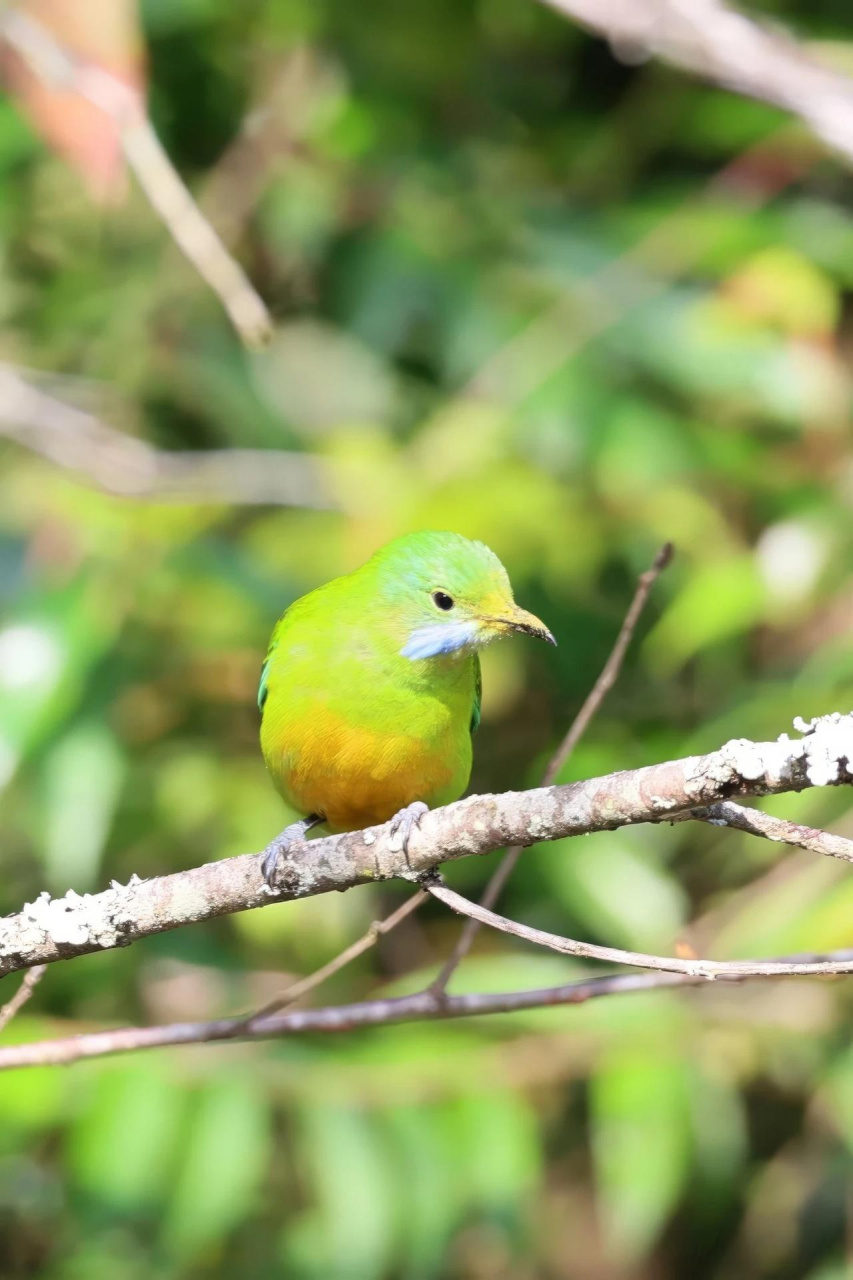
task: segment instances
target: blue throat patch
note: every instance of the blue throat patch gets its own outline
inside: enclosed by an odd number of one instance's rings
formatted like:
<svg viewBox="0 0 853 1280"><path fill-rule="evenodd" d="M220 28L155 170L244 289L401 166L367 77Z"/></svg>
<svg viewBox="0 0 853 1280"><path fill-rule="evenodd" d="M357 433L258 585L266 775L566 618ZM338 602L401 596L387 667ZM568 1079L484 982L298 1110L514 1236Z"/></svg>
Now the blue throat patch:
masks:
<svg viewBox="0 0 853 1280"><path fill-rule="evenodd" d="M477 624L471 621L438 623L417 628L412 631L406 644L400 652L404 656L412 660L424 659L452 653L473 644L477 633Z"/></svg>

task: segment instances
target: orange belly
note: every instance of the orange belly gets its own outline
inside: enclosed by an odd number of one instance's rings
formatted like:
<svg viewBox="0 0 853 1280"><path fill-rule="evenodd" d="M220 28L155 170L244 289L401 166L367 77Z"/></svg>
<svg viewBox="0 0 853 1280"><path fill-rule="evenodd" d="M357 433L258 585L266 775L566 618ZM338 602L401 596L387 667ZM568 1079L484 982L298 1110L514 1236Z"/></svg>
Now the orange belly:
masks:
<svg viewBox="0 0 853 1280"><path fill-rule="evenodd" d="M354 830L386 821L400 809L418 799L435 806L459 798L467 785L471 763L470 736L446 733L428 743L414 735L380 733L348 725L326 710L307 721L274 726L261 738L267 764L282 795L299 813L323 815L327 827L334 831Z"/></svg>

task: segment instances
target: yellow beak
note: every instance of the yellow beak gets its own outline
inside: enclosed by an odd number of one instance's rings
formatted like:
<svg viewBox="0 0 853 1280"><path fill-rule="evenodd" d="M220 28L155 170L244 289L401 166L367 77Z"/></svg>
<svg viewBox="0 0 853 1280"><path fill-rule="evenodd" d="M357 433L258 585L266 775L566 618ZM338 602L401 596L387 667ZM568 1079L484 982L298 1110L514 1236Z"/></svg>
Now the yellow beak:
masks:
<svg viewBox="0 0 853 1280"><path fill-rule="evenodd" d="M543 640L554 646L557 643L552 633L541 620L531 613L522 609L513 603L510 607L502 612L500 616L484 618L483 622L500 630L524 633Z"/></svg>

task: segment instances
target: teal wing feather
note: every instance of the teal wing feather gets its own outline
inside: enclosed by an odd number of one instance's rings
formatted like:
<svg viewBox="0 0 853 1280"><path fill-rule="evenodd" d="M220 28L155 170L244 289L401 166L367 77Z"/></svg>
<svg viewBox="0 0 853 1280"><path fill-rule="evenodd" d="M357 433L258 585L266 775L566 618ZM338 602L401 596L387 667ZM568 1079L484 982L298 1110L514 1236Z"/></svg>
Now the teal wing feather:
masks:
<svg viewBox="0 0 853 1280"><path fill-rule="evenodd" d="M482 686L481 666L479 655L475 653L474 658L475 690L474 691L474 698L470 723L470 733L473 735L478 728L481 720Z"/></svg>
<svg viewBox="0 0 853 1280"><path fill-rule="evenodd" d="M258 708L262 715L269 691L268 686L270 668L273 657L278 644L288 610L278 621L273 630L261 672L257 698Z"/></svg>
<svg viewBox="0 0 853 1280"><path fill-rule="evenodd" d="M259 711L262 715L268 694L268 688L267 684L268 680L269 662L269 654L262 665L257 698Z"/></svg>

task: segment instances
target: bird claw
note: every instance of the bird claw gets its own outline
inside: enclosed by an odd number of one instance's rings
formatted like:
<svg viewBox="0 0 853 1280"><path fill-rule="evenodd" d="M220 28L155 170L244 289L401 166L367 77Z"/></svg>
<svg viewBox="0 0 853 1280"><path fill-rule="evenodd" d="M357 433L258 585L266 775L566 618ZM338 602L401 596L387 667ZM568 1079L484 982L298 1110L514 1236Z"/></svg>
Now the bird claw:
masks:
<svg viewBox="0 0 853 1280"><path fill-rule="evenodd" d="M421 818L429 811L428 805L421 801L415 801L398 811L390 820L390 837L393 842L399 835L399 845L408 863L409 855L408 845L412 830L419 826Z"/></svg>
<svg viewBox="0 0 853 1280"><path fill-rule="evenodd" d="M289 825L272 841L268 845L261 856L261 868L264 881L270 889L276 889L275 878L280 860L287 854L291 845L304 839L308 831L324 820L314 814Z"/></svg>

